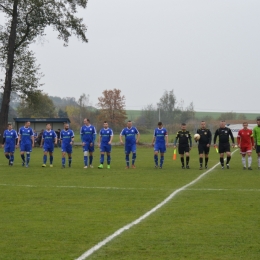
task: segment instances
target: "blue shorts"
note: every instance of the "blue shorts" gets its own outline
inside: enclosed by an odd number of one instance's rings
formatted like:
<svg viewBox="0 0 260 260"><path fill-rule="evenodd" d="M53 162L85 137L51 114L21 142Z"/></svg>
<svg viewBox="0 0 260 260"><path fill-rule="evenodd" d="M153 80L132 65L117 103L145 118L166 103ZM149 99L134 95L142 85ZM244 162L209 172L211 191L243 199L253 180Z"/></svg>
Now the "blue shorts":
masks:
<svg viewBox="0 0 260 260"><path fill-rule="evenodd" d="M161 153L165 153L166 151L166 145L164 144L157 144L155 143L154 147L154 151L157 151Z"/></svg>
<svg viewBox="0 0 260 260"><path fill-rule="evenodd" d="M48 152L53 153L54 149L54 146L43 146L43 150L44 152Z"/></svg>
<svg viewBox="0 0 260 260"><path fill-rule="evenodd" d="M83 147L83 152L87 151L90 152L94 152L94 142L92 146L90 146L90 143L85 143L85 145Z"/></svg>
<svg viewBox="0 0 260 260"><path fill-rule="evenodd" d="M111 151L111 147L112 149L111 144L102 144L101 142L100 148L100 152L105 152L110 153Z"/></svg>
<svg viewBox="0 0 260 260"><path fill-rule="evenodd" d="M20 144L20 151L23 152L32 152L32 145L30 144Z"/></svg>
<svg viewBox="0 0 260 260"><path fill-rule="evenodd" d="M125 145L125 154L130 154L132 151L132 153L136 153L136 144L131 144L133 145Z"/></svg>
<svg viewBox="0 0 260 260"><path fill-rule="evenodd" d="M61 151L66 153L71 154L72 152L72 145L71 144L67 144L67 145L62 144L61 149Z"/></svg>
<svg viewBox="0 0 260 260"><path fill-rule="evenodd" d="M15 149L15 145L7 145L5 144L4 148L4 152L7 153L14 153Z"/></svg>

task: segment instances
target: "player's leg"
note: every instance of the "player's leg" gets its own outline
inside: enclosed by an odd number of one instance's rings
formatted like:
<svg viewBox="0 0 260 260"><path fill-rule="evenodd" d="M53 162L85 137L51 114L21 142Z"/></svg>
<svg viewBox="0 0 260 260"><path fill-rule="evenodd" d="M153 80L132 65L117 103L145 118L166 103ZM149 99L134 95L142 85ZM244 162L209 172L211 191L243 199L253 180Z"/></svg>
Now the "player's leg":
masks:
<svg viewBox="0 0 260 260"><path fill-rule="evenodd" d="M185 153L186 161L186 168L189 169L190 168L189 165L190 156L189 152L186 151Z"/></svg>
<svg viewBox="0 0 260 260"><path fill-rule="evenodd" d="M107 160L107 168L110 169L111 157L111 152L112 148L111 144L109 144L106 146Z"/></svg>
<svg viewBox="0 0 260 260"><path fill-rule="evenodd" d="M179 153L182 166L182 169L185 169L184 162L184 154L185 150L184 147L180 146L178 148L178 153Z"/></svg>
<svg viewBox="0 0 260 260"><path fill-rule="evenodd" d="M159 166L161 170L164 162L164 153L162 152L160 152L160 166Z"/></svg>
<svg viewBox="0 0 260 260"><path fill-rule="evenodd" d="M154 147L154 158L155 168L158 168L158 157L159 149L157 144L155 144Z"/></svg>
<svg viewBox="0 0 260 260"><path fill-rule="evenodd" d="M62 168L65 168L66 158L66 149L65 145L62 144L61 151L62 149Z"/></svg>
<svg viewBox="0 0 260 260"><path fill-rule="evenodd" d="M220 157L220 163L223 170L224 168L224 154L225 150L223 144L219 143L219 149L218 149Z"/></svg>
<svg viewBox="0 0 260 260"><path fill-rule="evenodd" d="M204 148L205 162L205 167L207 170L208 166L209 154L210 147L206 146Z"/></svg>
<svg viewBox="0 0 260 260"><path fill-rule="evenodd" d="M68 166L71 167L72 159L72 148L70 147L67 152L68 156Z"/></svg>
<svg viewBox="0 0 260 260"><path fill-rule="evenodd" d="M14 151L10 153L10 165L13 166L14 160ZM14 149L15 149L15 148L14 147Z"/></svg>
<svg viewBox="0 0 260 260"><path fill-rule="evenodd" d="M100 165L98 167L99 169L103 169L104 159L105 156L104 147L100 147Z"/></svg>
<svg viewBox="0 0 260 260"><path fill-rule="evenodd" d="M4 153L7 160L8 160L8 164L10 165L10 147L6 145L5 145L4 149Z"/></svg>
<svg viewBox="0 0 260 260"><path fill-rule="evenodd" d="M161 170L164 162L164 154L166 151L166 145L164 144L162 144L159 149L160 153L160 168Z"/></svg>
<svg viewBox="0 0 260 260"><path fill-rule="evenodd" d="M26 167L28 167L30 162L31 154L32 150L32 146L33 145L29 144L27 145L26 146Z"/></svg>
<svg viewBox="0 0 260 260"><path fill-rule="evenodd" d="M132 145L132 150L131 148L132 154L132 168L137 168L135 167L136 153L136 144Z"/></svg>
<svg viewBox="0 0 260 260"><path fill-rule="evenodd" d="M199 165L200 165L199 169L202 170L203 160L203 148L201 144L198 145L199 159Z"/></svg>
<svg viewBox="0 0 260 260"><path fill-rule="evenodd" d="M252 150L249 149L247 152L248 167L248 170L252 170L252 166L251 168L252 162L252 156L251 156L252 154Z"/></svg>
<svg viewBox="0 0 260 260"><path fill-rule="evenodd" d="M90 168L93 168L93 157L94 147L94 143L93 146L89 146L89 164Z"/></svg>
<svg viewBox="0 0 260 260"><path fill-rule="evenodd" d="M84 168L88 168L88 154L89 156L88 148L88 144L86 143L84 147L83 145L83 149L84 161Z"/></svg>
<svg viewBox="0 0 260 260"><path fill-rule="evenodd" d="M49 157L50 161L50 167L53 167L53 156L54 146L52 150L53 151L49 151L49 156L50 158Z"/></svg>
<svg viewBox="0 0 260 260"><path fill-rule="evenodd" d="M260 145L257 145L256 147L256 151L258 158L257 157L258 165L258 169L260 169Z"/></svg>
<svg viewBox="0 0 260 260"><path fill-rule="evenodd" d="M22 166L25 166L25 154L24 156L25 152L25 148L24 145L21 144L20 147L20 154L22 161Z"/></svg>
<svg viewBox="0 0 260 260"><path fill-rule="evenodd" d="M131 147L127 146L125 146L125 157L126 165L126 169L129 169L129 156L131 151Z"/></svg>
<svg viewBox="0 0 260 260"><path fill-rule="evenodd" d="M46 167L47 158L47 154L48 154L47 148L44 148L43 162L42 167Z"/></svg>

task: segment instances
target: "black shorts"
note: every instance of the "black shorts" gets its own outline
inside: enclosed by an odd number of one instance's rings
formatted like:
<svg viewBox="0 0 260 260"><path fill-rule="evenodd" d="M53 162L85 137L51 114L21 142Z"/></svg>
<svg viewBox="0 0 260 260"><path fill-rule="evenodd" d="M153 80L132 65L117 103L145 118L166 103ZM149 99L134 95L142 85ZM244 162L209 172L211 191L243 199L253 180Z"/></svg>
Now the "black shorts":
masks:
<svg viewBox="0 0 260 260"><path fill-rule="evenodd" d="M255 147L256 151L256 153L260 153L260 145L256 145Z"/></svg>
<svg viewBox="0 0 260 260"><path fill-rule="evenodd" d="M209 154L210 147L207 147L207 144L198 144L198 148L199 154L204 154L202 153L206 154Z"/></svg>
<svg viewBox="0 0 260 260"><path fill-rule="evenodd" d="M190 149L189 145L182 145L178 147L178 151L180 155L181 154L187 153L191 150Z"/></svg>
<svg viewBox="0 0 260 260"><path fill-rule="evenodd" d="M219 149L218 147L219 153L223 153L230 152L230 143L219 143Z"/></svg>

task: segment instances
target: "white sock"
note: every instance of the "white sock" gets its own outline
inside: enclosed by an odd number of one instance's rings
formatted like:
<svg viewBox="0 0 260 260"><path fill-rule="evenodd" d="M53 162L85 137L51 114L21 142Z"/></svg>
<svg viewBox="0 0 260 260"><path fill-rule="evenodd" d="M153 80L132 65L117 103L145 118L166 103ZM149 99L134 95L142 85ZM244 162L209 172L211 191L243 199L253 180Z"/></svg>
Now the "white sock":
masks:
<svg viewBox="0 0 260 260"><path fill-rule="evenodd" d="M260 157L258 157L258 167L260 167Z"/></svg>
<svg viewBox="0 0 260 260"><path fill-rule="evenodd" d="M248 167L251 167L252 161L252 157L250 156L248 156Z"/></svg>
<svg viewBox="0 0 260 260"><path fill-rule="evenodd" d="M245 168L246 166L246 158L244 157L242 157L242 164Z"/></svg>

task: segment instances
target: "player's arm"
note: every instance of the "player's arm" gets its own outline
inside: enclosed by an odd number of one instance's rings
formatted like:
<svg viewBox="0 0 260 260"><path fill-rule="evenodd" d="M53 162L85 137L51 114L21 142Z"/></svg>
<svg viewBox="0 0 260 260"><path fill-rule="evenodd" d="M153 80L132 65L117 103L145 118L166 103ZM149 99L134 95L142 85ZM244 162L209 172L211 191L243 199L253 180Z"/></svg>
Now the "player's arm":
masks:
<svg viewBox="0 0 260 260"><path fill-rule="evenodd" d="M177 133L174 143L174 148L176 148L177 142L179 138L179 133Z"/></svg>
<svg viewBox="0 0 260 260"><path fill-rule="evenodd" d="M138 143L140 138L140 134L138 130L136 128L136 134L137 136L136 143Z"/></svg>
<svg viewBox="0 0 260 260"><path fill-rule="evenodd" d="M120 134L119 137L121 145L122 144L124 144L122 138L122 137L124 134L124 129L123 129Z"/></svg>
<svg viewBox="0 0 260 260"><path fill-rule="evenodd" d="M57 135L55 131L52 132L55 134L54 137L54 144L57 145L58 140Z"/></svg>
<svg viewBox="0 0 260 260"><path fill-rule="evenodd" d="M169 138L168 139L168 134L165 135L166 146L168 146L168 142Z"/></svg>
<svg viewBox="0 0 260 260"><path fill-rule="evenodd" d="M108 143L111 144L114 136L113 135L113 131L111 129L111 132L110 139Z"/></svg>
<svg viewBox="0 0 260 260"><path fill-rule="evenodd" d="M219 134L219 130L217 129L215 132L213 141L215 148L217 145L216 143L217 139L217 138Z"/></svg>
<svg viewBox="0 0 260 260"><path fill-rule="evenodd" d="M44 143L44 135L42 135L41 142L40 143L40 147L42 147Z"/></svg>
<svg viewBox="0 0 260 260"><path fill-rule="evenodd" d="M98 137L98 147L100 147L102 135L101 134L101 129Z"/></svg>
<svg viewBox="0 0 260 260"><path fill-rule="evenodd" d="M241 138L239 134L239 132L237 138L237 144L239 148L240 146L240 142Z"/></svg>
<svg viewBox="0 0 260 260"><path fill-rule="evenodd" d="M73 131L72 130L72 135L70 144L72 145L74 142L74 140L75 136Z"/></svg>
<svg viewBox="0 0 260 260"><path fill-rule="evenodd" d="M192 147L192 139L190 133L188 135L190 150Z"/></svg>
<svg viewBox="0 0 260 260"><path fill-rule="evenodd" d="M80 136L82 144L83 147L85 144L85 143L83 139L83 127L81 127L80 132ZM61 134L60 137L61 139Z"/></svg>
<svg viewBox="0 0 260 260"><path fill-rule="evenodd" d="M234 147L235 143L234 137L232 132L230 128L229 130L229 134L231 138L232 142L232 146Z"/></svg>
<svg viewBox="0 0 260 260"><path fill-rule="evenodd" d="M210 146L212 141L212 134L210 130L208 130L208 146Z"/></svg>
<svg viewBox="0 0 260 260"><path fill-rule="evenodd" d="M31 131L31 135L32 147L34 147L34 134L32 130Z"/></svg>
<svg viewBox="0 0 260 260"><path fill-rule="evenodd" d="M5 135L4 133L2 143L2 147L4 147L6 139Z"/></svg>

